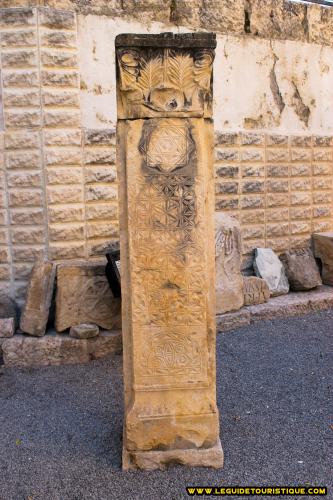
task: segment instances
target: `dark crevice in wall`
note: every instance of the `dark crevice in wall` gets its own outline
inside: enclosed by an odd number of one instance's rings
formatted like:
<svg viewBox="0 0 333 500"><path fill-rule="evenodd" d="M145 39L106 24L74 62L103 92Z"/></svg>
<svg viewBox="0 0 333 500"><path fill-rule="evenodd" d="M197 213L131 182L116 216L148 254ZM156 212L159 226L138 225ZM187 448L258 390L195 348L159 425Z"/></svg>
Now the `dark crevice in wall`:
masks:
<svg viewBox="0 0 333 500"><path fill-rule="evenodd" d="M296 113L300 120L304 122L304 123L308 128L308 123L311 111L310 110L310 109L303 101L298 88L295 82L293 81L290 83L293 85L294 89L294 93L292 97L292 105Z"/></svg>
<svg viewBox="0 0 333 500"><path fill-rule="evenodd" d="M308 6L305 6L304 15L302 22L302 25L303 27L306 40L307 41L309 41L309 30L308 13Z"/></svg>
<svg viewBox="0 0 333 500"><path fill-rule="evenodd" d="M178 19L177 5L177 0L171 0L170 7L169 21L172 22L177 23Z"/></svg>
<svg viewBox="0 0 333 500"><path fill-rule="evenodd" d="M251 20L252 8L251 4L249 0L244 0L244 32L247 33L251 33Z"/></svg>
<svg viewBox="0 0 333 500"><path fill-rule="evenodd" d="M276 64L279 59L273 51L273 56L274 60L272 68L270 72L270 88L273 95L274 101L278 108L281 116L281 114L285 107L285 103L283 99L282 95L280 91L276 76L275 69Z"/></svg>

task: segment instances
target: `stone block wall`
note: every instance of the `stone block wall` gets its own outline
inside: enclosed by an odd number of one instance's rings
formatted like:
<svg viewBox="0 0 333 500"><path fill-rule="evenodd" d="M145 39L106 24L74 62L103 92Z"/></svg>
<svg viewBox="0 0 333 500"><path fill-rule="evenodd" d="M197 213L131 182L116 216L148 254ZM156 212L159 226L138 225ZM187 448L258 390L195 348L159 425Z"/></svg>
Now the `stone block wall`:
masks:
<svg viewBox="0 0 333 500"><path fill-rule="evenodd" d="M215 144L216 210L226 211L239 219L243 233L245 265L249 262L252 250L257 246L273 247L278 252L291 248L308 245L312 231L333 230L332 198L333 166L333 116L329 113L333 105L331 51L328 33L333 10L326 11L316 6L309 7L272 0L268 15L259 10L259 0L236 2L232 13L226 6L230 3L219 0L225 14L222 20L219 9L213 9L213 3L197 1L189 13L185 2L179 1L164 4L141 1L134 9L126 2L108 4L64 1L56 4L69 10L55 10L55 2L0 1L1 98L0 121L0 287L23 304L27 280L34 260L42 255L56 261L100 258L106 246L118 238L118 197L115 161L115 121L114 38L119 31L147 32L147 20L170 23L149 25L149 29L158 32L181 25L183 30L207 27L213 19L212 29L222 34L218 40L214 79L216 88L215 116L216 130ZM259 72L257 102L250 114L236 88L229 89L228 78L238 83L243 77L251 81L256 74L244 74L242 64L249 56L253 58L247 70ZM297 81L297 97L287 63L290 52ZM320 54L319 71L313 69L311 57ZM273 47L264 37L283 40ZM318 90L318 95L308 94L307 85ZM324 29L317 33L315 19ZM309 123L303 115L311 112ZM311 76L306 77L307 65Z"/></svg>
<svg viewBox="0 0 333 500"><path fill-rule="evenodd" d="M58 11L40 7L2 10L0 20L1 60L4 129L1 134L1 147L0 278L1 289L16 297L20 303L24 300L27 280L33 263L36 258L44 256L56 261L71 259L84 259L96 255L96 251L112 237L117 237L117 196L115 166L115 130L94 133L82 129L80 110L76 15L72 12Z"/></svg>
<svg viewBox="0 0 333 500"><path fill-rule="evenodd" d="M226 211L237 218L240 222L242 230L244 254L248 254L256 247L269 247L280 253L287 249L308 246L312 232L333 230L332 203L333 173L332 167L333 141L332 136L316 136L304 135L292 136L263 133L241 133L217 133L215 154L216 164L216 209Z"/></svg>

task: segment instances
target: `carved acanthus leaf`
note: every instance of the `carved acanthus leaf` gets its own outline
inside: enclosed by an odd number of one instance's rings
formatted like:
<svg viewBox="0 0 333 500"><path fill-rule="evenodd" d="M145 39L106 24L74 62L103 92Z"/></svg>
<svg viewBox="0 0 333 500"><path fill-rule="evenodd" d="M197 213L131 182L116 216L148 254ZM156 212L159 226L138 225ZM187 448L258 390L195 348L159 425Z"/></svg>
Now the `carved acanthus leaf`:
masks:
<svg viewBox="0 0 333 500"><path fill-rule="evenodd" d="M162 64L161 59L158 57L148 61L141 69L139 77L137 81L137 85L143 92L146 99L148 95L151 90L159 85L162 81L163 72L162 71Z"/></svg>
<svg viewBox="0 0 333 500"><path fill-rule="evenodd" d="M193 71L193 59L188 55L177 55L168 59L168 78L171 84L175 86L176 88L185 92L190 90L194 88Z"/></svg>

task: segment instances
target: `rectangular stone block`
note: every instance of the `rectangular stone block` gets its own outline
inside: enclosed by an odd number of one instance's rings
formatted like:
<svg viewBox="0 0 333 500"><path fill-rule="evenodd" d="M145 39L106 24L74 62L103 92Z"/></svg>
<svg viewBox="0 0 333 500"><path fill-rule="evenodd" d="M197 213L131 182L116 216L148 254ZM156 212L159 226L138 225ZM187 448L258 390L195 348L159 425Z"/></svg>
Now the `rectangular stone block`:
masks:
<svg viewBox="0 0 333 500"><path fill-rule="evenodd" d="M37 87L39 84L39 76L37 71L25 70L15 70L17 71L3 70L3 85L6 89L6 87Z"/></svg>
<svg viewBox="0 0 333 500"><path fill-rule="evenodd" d="M40 147L40 137L38 132L32 131L9 131L5 133L4 140L6 149L25 149L36 148L36 149Z"/></svg>
<svg viewBox="0 0 333 500"><path fill-rule="evenodd" d="M80 263L75 265L67 264L58 266L57 279L56 311L55 324L57 332L61 332L76 324L85 323L94 323L105 329L121 328L120 307L120 298L114 298L105 275L105 264Z"/></svg>
<svg viewBox="0 0 333 500"><path fill-rule="evenodd" d="M13 52L2 52L1 57L2 68L15 68L37 66L37 52L34 50L20 50Z"/></svg>
<svg viewBox="0 0 333 500"><path fill-rule="evenodd" d="M6 165L7 169L21 169L25 168L36 169L40 167L40 162L41 160L39 151L31 151L22 153L18 151L6 153Z"/></svg>
<svg viewBox="0 0 333 500"><path fill-rule="evenodd" d="M239 167L237 166L221 166L217 165L216 168L216 175L219 177L226 177L231 178L238 177L239 173Z"/></svg>
<svg viewBox="0 0 333 500"><path fill-rule="evenodd" d="M10 223L14 225L42 225L44 222L44 213L43 208L19 208L15 209L10 209Z"/></svg>
<svg viewBox="0 0 333 500"><path fill-rule="evenodd" d="M280 164L278 165L267 165L267 176L270 177L288 177L289 175L289 167L288 165Z"/></svg>
<svg viewBox="0 0 333 500"><path fill-rule="evenodd" d="M60 223L65 222L71 222L80 221L84 220L84 208L81 206L77 206L59 207L50 206L48 209L48 216L49 222L53 223L58 222Z"/></svg>
<svg viewBox="0 0 333 500"><path fill-rule="evenodd" d="M108 149L100 148L97 148L93 149L86 149L84 153L84 163L87 164L114 164L115 162L115 150L112 148L106 148Z"/></svg>
<svg viewBox="0 0 333 500"><path fill-rule="evenodd" d="M68 87L72 87L77 88L79 83L79 75L77 71L67 71L69 72L58 71L60 72L43 70L41 73L41 77L42 85L45 86Z"/></svg>
<svg viewBox="0 0 333 500"><path fill-rule="evenodd" d="M62 149L46 150L45 155L45 165L80 165L81 161L81 148L73 149L68 148Z"/></svg>
<svg viewBox="0 0 333 500"><path fill-rule="evenodd" d="M40 190L24 189L15 189L11 188L9 192L9 207L31 207L35 206L38 207L43 206L43 198L42 194Z"/></svg>
<svg viewBox="0 0 333 500"><path fill-rule="evenodd" d="M79 99L79 95L77 90L60 90L56 89L49 90L44 88L42 91L42 101L44 106L49 106L72 107L79 107L80 104Z"/></svg>
<svg viewBox="0 0 333 500"><path fill-rule="evenodd" d="M47 146L81 146L81 130L66 129L64 130L45 130L43 134L44 140L44 145Z"/></svg>
<svg viewBox="0 0 333 500"><path fill-rule="evenodd" d="M75 30L76 24L75 13L67 10L58 10L51 8L43 8L41 6L38 10L39 14L39 22L41 26L55 30Z"/></svg>
<svg viewBox="0 0 333 500"><path fill-rule="evenodd" d="M72 168L64 167L55 168L47 167L46 177L48 185L57 184L61 185L74 184L79 184L83 181L82 169L78 167L70 167Z"/></svg>
<svg viewBox="0 0 333 500"><path fill-rule="evenodd" d="M227 149L215 148L215 160L218 161L229 161L227 162L239 161L240 159L239 151L237 149L233 149L229 148Z"/></svg>
<svg viewBox="0 0 333 500"><path fill-rule="evenodd" d="M110 186L88 185L86 188L86 202L97 201L111 201L116 200L118 195L118 191L116 187Z"/></svg>
<svg viewBox="0 0 333 500"><path fill-rule="evenodd" d="M30 172L9 172L7 176L7 182L9 187L42 187L42 178L40 172L34 172L28 171Z"/></svg>
<svg viewBox="0 0 333 500"><path fill-rule="evenodd" d="M104 145L116 145L116 133L115 129L86 129L84 135L84 145L94 145L96 144L101 146Z"/></svg>
<svg viewBox="0 0 333 500"><path fill-rule="evenodd" d="M4 116L5 126L8 128L20 128L39 127L41 122L41 118L40 111L29 111L23 110L25 111L5 111Z"/></svg>
<svg viewBox="0 0 333 500"><path fill-rule="evenodd" d="M49 204L58 204L75 203L79 203L83 201L83 190L81 186L74 187L60 187L47 187L47 200Z"/></svg>
<svg viewBox="0 0 333 500"><path fill-rule="evenodd" d="M1 46L4 47L16 47L14 48L22 47L35 46L37 42L36 34L36 30L22 30L16 31L8 31L7 32L3 31L1 35Z"/></svg>
<svg viewBox="0 0 333 500"><path fill-rule="evenodd" d="M92 223L87 223L87 237L90 238L103 238L101 237L108 238L117 237L119 230L118 225L113 222L114 223L90 222Z"/></svg>
<svg viewBox="0 0 333 500"><path fill-rule="evenodd" d="M87 220L97 220L101 219L106 220L118 220L118 210L117 205L113 204L97 204L95 205L86 205L86 216Z"/></svg>
<svg viewBox="0 0 333 500"><path fill-rule="evenodd" d="M38 262L34 265L27 291L26 302L20 320L20 329L24 332L37 337L43 336L45 333L53 291L56 270L56 266L51 262L45 261L43 262Z"/></svg>
<svg viewBox="0 0 333 500"><path fill-rule="evenodd" d="M112 166L96 166L92 167L87 167L84 169L85 183L96 183L101 182L110 183L115 182L117 177L116 168Z"/></svg>
<svg viewBox="0 0 333 500"><path fill-rule="evenodd" d="M66 224L50 224L48 228L50 241L63 241L80 240L84 239L84 224L72 223L73 222Z"/></svg>
<svg viewBox="0 0 333 500"><path fill-rule="evenodd" d="M32 227L34 228L11 228L11 239L13 244L27 244L25 245L34 244L41 244L45 242L45 238L46 236L44 228Z"/></svg>
<svg viewBox="0 0 333 500"><path fill-rule="evenodd" d="M58 260L77 259L85 257L85 245L83 242L73 243L58 243L50 242L49 247L49 255L52 260Z"/></svg>
<svg viewBox="0 0 333 500"><path fill-rule="evenodd" d="M23 26L27 26L32 25L36 23L36 10L33 8L25 8L21 7L19 8L11 8L1 9L0 27L5 28L11 28Z"/></svg>
<svg viewBox="0 0 333 500"><path fill-rule="evenodd" d="M76 37L75 33L68 32L64 31L60 31L52 32L47 31L43 32L42 30L41 35L41 44L42 46L58 48L76 48Z"/></svg>
<svg viewBox="0 0 333 500"><path fill-rule="evenodd" d="M44 50L41 54L41 61L44 66L52 67L65 68L72 68L77 66L78 64L77 56L71 52L53 52Z"/></svg>
<svg viewBox="0 0 333 500"><path fill-rule="evenodd" d="M81 119L80 118L80 113L77 111L72 110L72 111L53 110L53 111L49 110L44 112L43 118L43 122L46 127L60 127L64 128L69 127L79 127Z"/></svg>
<svg viewBox="0 0 333 500"><path fill-rule="evenodd" d="M238 139L239 137L237 133L231 133L221 132L215 131L214 137L215 139L215 146L221 145L224 146L231 146L236 144L239 142Z"/></svg>
<svg viewBox="0 0 333 500"><path fill-rule="evenodd" d="M36 107L40 106L40 94L39 90L33 90L16 88L15 90L5 89L4 88L3 97L4 106L9 107L19 108L30 107ZM29 122L27 125L30 126Z"/></svg>

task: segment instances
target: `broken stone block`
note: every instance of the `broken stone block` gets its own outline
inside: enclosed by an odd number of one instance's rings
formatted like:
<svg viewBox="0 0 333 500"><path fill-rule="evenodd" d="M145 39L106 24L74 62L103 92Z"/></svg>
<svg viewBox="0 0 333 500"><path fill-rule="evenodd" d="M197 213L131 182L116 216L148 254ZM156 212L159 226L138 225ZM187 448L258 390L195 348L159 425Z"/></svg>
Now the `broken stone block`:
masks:
<svg viewBox="0 0 333 500"><path fill-rule="evenodd" d="M53 292L56 269L56 265L49 261L37 261L32 270L27 290L26 300L20 321L20 328L22 331L31 335L40 337L44 335L46 329Z"/></svg>
<svg viewBox="0 0 333 500"><path fill-rule="evenodd" d="M249 305L254 305L263 303L268 301L270 295L270 291L269 287L267 283L264 279L253 276L248 277L244 277L244 305L248 306Z"/></svg>
<svg viewBox="0 0 333 500"><path fill-rule="evenodd" d="M314 256L320 260L322 265L321 275L323 283L328 285L333 286L333 232L324 232L320 233L315 233L312 235L313 243Z"/></svg>
<svg viewBox="0 0 333 500"><path fill-rule="evenodd" d="M6 319L7 318L14 318L15 328L17 327L18 323L18 309L15 301L10 297L3 293L0 293L0 318Z"/></svg>
<svg viewBox="0 0 333 500"><path fill-rule="evenodd" d="M0 338L9 338L13 336L15 332L15 320L12 316L11 318L1 318L0 321Z"/></svg>
<svg viewBox="0 0 333 500"><path fill-rule="evenodd" d="M80 339L85 339L97 337L99 334L99 328L97 325L93 324L81 324L79 325L75 325L70 328L70 332L69 333L70 337Z"/></svg>
<svg viewBox="0 0 333 500"><path fill-rule="evenodd" d="M105 273L105 264L95 263L77 263L75 264L65 264L58 266L57 277L56 312L55 321L56 331L61 332L75 325L86 323L95 324L105 329L121 329L121 302L120 298L114 298L110 289Z"/></svg>
<svg viewBox="0 0 333 500"><path fill-rule="evenodd" d="M3 339L2 345L3 357L5 366L10 367L32 367L86 363L92 360L103 358L111 354L119 354L122 350L122 335L120 330L116 331L102 331L98 337L89 339L76 339L72 338L67 335L61 335L57 334L53 331L49 331L46 335L40 338L29 337L18 334L10 339Z"/></svg>
<svg viewBox="0 0 333 500"><path fill-rule="evenodd" d="M296 249L284 252L280 257L285 269L290 286L290 289L294 291L304 291L312 289L323 284L320 275L318 267L311 249L304 248L302 249Z"/></svg>
<svg viewBox="0 0 333 500"><path fill-rule="evenodd" d="M261 278L265 279L269 287L271 296L276 296L288 293L289 291L289 283L282 263L272 249L266 248L255 248L255 257L253 265L256 275Z"/></svg>
<svg viewBox="0 0 333 500"><path fill-rule="evenodd" d="M243 282L241 271L242 242L241 239L240 227L238 221L224 213L219 212L215 214L215 253L216 275L216 314L239 310L244 305Z"/></svg>

